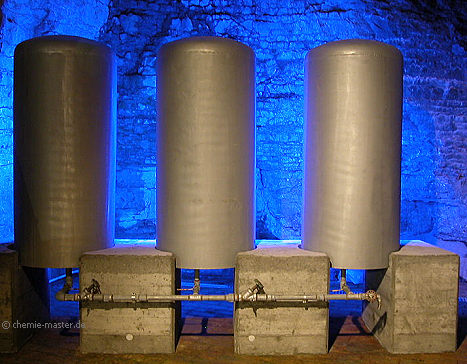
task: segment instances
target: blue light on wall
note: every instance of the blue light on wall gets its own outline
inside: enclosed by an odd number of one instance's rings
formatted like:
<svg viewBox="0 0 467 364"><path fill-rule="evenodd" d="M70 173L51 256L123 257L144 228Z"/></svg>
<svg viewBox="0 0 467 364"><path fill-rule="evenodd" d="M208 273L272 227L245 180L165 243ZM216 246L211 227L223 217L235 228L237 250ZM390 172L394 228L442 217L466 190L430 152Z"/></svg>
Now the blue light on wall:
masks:
<svg viewBox="0 0 467 364"><path fill-rule="evenodd" d="M467 253L467 178L466 171L467 149L466 88L465 74L466 64L465 39L459 27L465 14L460 9L443 2L396 0L389 5L383 1L322 1L244 0L229 3L221 0L153 1L110 1L84 0L78 9L71 0L28 1L28 6L21 0L6 0L2 8L0 69L0 241L13 240L12 199L12 57L15 44L34 36L63 33L101 40L111 46L117 53L119 76L116 232L118 238L155 238L155 55L162 44L183 37L199 35L215 35L232 38L249 45L255 50L257 58L257 237L265 239L297 239L300 235L303 155L303 59L308 50L329 41L350 38L374 39L394 45L402 51L405 61L402 180L401 234L403 238L422 238L455 251L464 257ZM467 278L467 267L463 259L461 274Z"/></svg>

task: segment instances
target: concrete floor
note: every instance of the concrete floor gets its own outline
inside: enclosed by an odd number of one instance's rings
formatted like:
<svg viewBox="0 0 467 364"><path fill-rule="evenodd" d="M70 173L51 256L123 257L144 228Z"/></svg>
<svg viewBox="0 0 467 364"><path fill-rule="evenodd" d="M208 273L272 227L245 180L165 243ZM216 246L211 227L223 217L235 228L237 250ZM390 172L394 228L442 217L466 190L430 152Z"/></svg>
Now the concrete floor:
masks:
<svg viewBox="0 0 467 364"><path fill-rule="evenodd" d="M435 364L462 363L467 363L467 341L465 340L455 353L404 355L396 355L387 353L379 344L376 339L367 332L359 318L349 316L345 318L331 318L331 351L326 355L266 356L262 357L242 356L233 353L233 323L231 318L186 318L176 354L146 355L123 355L81 354L79 350L79 339L78 332L60 333L60 330L42 330L16 354L0 355L0 363L7 363L124 363L132 362L143 363L256 363L369 363L431 363Z"/></svg>

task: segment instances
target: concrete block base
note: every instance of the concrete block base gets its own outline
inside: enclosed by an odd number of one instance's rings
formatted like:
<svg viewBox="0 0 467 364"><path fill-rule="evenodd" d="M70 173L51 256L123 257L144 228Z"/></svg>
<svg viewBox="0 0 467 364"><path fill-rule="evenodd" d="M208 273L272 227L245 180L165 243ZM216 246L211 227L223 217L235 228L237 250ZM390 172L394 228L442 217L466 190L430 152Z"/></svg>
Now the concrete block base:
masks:
<svg viewBox="0 0 467 364"><path fill-rule="evenodd" d="M81 305L80 313L82 327L80 337L80 348L82 353L174 353L176 344L176 317L178 305L171 303L108 303L88 302ZM139 294L170 295L175 294L176 281L175 272L175 258L172 253L162 252L153 247L136 246L123 246L86 253L80 258L80 287L81 291L90 285L93 279L98 280L102 294L108 294L124 295Z"/></svg>
<svg viewBox="0 0 467 364"><path fill-rule="evenodd" d="M366 280L367 289L374 289L382 296L382 308L377 310L377 305L373 304L366 305L363 314L363 319L366 325L383 346L391 353L432 353L456 351L458 290L459 256L450 252L419 241L413 241L403 247L398 252L390 253L389 268L385 270L367 271Z"/></svg>
<svg viewBox="0 0 467 364"><path fill-rule="evenodd" d="M327 303L259 303L241 302L235 304L234 319L234 338L235 352L239 354L262 355L285 355L319 353L328 353L328 337L329 307ZM287 295L321 293L328 293L329 281L329 260L326 254L307 251L293 247L270 247L237 254L235 289L237 293L243 292L253 285L255 279L261 281L267 294Z"/></svg>
<svg viewBox="0 0 467 364"><path fill-rule="evenodd" d="M0 328L0 353L11 353L16 352L31 338L39 324L45 322L49 319L49 296L47 272L46 269L25 267L20 266L18 262L18 253L10 249L7 244L0 244L0 322L3 324Z"/></svg>

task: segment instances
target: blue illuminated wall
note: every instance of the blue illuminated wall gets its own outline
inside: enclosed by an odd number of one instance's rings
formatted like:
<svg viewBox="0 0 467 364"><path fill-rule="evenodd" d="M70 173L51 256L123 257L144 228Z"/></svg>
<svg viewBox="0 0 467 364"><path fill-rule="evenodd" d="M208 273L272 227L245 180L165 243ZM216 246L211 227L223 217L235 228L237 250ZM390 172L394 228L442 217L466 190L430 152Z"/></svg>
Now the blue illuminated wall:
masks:
<svg viewBox="0 0 467 364"><path fill-rule="evenodd" d="M405 57L402 186L402 238L422 238L456 252L465 258L467 251L467 126L466 65L465 10L461 1L359 0L348 1L220 0L183 1L33 0L5 0L2 11L0 70L0 241L11 240L13 236L12 205L12 58L14 46L21 41L34 36L62 33L98 39L110 45L117 52L119 75L116 234L118 238L153 238L155 234L155 54L162 44L183 37L198 35L215 35L232 38L250 45L257 56L257 238L290 239L299 238L301 214L303 123L303 60L307 51L326 42L348 38L376 39L397 46ZM463 258L462 275L467 278L467 267Z"/></svg>

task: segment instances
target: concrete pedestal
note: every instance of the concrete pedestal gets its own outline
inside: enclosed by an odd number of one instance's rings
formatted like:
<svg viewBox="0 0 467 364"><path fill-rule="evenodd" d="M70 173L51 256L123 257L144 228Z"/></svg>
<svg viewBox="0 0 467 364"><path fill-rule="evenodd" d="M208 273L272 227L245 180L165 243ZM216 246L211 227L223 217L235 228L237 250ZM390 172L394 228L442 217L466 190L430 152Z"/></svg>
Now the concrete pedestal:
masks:
<svg viewBox="0 0 467 364"><path fill-rule="evenodd" d="M235 304L234 319L234 330L235 352L239 354L262 355L287 355L311 353L328 353L328 337L329 307L327 303L259 303L241 302ZM237 254L235 289L237 293L243 292L253 285L255 278L262 282L267 294L287 295L322 293L328 293L329 281L329 260L326 254L307 251L293 247L267 247Z"/></svg>
<svg viewBox="0 0 467 364"><path fill-rule="evenodd" d="M176 341L176 316L179 305L172 303L108 303L88 302L81 305L80 313L82 327L80 337L80 347L82 353L171 353L175 351ZM173 254L156 250L152 247L132 246L118 246L113 248L85 253L80 260L80 291L90 285L93 278L99 282L102 293L120 295L143 294L166 295L175 294L175 258Z"/></svg>
<svg viewBox="0 0 467 364"><path fill-rule="evenodd" d="M456 351L459 256L450 252L419 241L413 241L390 255L389 268L385 270L367 271L366 276L367 289L374 289L382 296L382 308L378 310L376 304L367 304L363 313L363 319L368 328L372 331L383 347L392 353L430 353Z"/></svg>
<svg viewBox="0 0 467 364"><path fill-rule="evenodd" d="M32 336L35 331L39 329L41 324L49 319L49 295L47 273L46 269L40 268L21 267L18 262L18 254L16 251L9 249L7 244L0 244L0 251L0 353L9 353L18 351L25 342Z"/></svg>

